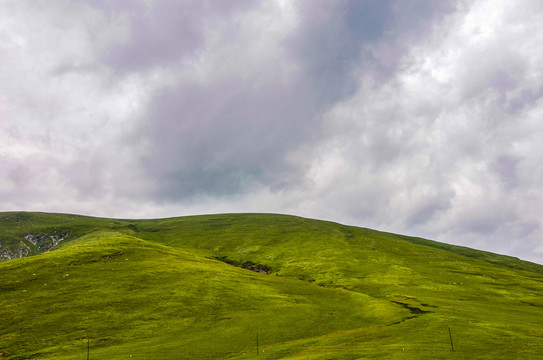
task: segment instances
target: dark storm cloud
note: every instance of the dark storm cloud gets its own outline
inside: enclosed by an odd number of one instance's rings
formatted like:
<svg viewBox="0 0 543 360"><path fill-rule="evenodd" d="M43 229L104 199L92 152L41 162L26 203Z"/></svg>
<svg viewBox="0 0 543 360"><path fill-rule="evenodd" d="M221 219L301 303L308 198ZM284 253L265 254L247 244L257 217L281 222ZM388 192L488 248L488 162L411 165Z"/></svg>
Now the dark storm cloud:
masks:
<svg viewBox="0 0 543 360"><path fill-rule="evenodd" d="M244 77L228 76L207 84L180 84L164 90L155 99L152 109L144 120L142 128L150 144L150 151L142 162L149 176L156 180L157 197L167 199L186 198L196 194L219 195L235 194L247 191L257 184L276 189L283 189L300 182L304 176L304 164L289 162L288 155L305 143L317 141L322 135L321 115L337 102L352 95L358 86L354 70L365 64L378 61L370 57L366 58L365 48L380 41L396 41L410 26L416 26L435 10L428 5L394 9L391 1L298 2L297 13L299 17L297 27L280 41L281 61L294 64L296 68L287 75L280 70L275 74L263 64L251 63L241 55L239 61L255 68L262 74L271 72L273 77L263 83L256 73ZM230 24L220 30L228 36L225 40L244 49L244 33L239 33L237 24ZM191 47L172 41L168 50L177 58ZM166 24L153 22L157 34L173 32ZM185 13L193 17L186 23L204 25L197 20L199 12ZM391 31L390 26L393 21L405 17L409 18ZM382 157L386 152L381 141L377 154ZM151 39L144 38L139 45L144 48ZM195 26L191 33L198 33L202 29ZM131 58L129 50L122 58ZM231 64L220 64L227 69ZM426 9L416 16L421 8Z"/></svg>
<svg viewBox="0 0 543 360"><path fill-rule="evenodd" d="M302 64L311 87L320 91L320 101L334 102L352 94L356 89L356 78L352 73L352 68L367 60L360 57L362 48L381 38L388 24L392 21L392 16L390 6L391 1L344 1L340 2L320 1L300 2L301 21L298 29L288 40L289 49Z"/></svg>
<svg viewBox="0 0 543 360"><path fill-rule="evenodd" d="M263 85L258 83L256 74L245 79L234 77L204 85L182 84L173 89L166 89L156 100L153 109L144 126L151 144L149 156L143 163L149 175L157 180L158 197L170 199L184 198L196 195L230 195L246 191L257 183L276 189L286 188L303 175L303 168L288 163L286 156L304 142L318 136L320 129L319 115L336 100L350 94L355 89L349 73L358 56L358 50L364 40L364 35L346 41L341 37L347 27L336 8L330 14L321 9L322 22L306 25L314 15L303 8L298 11L302 16L302 23L295 33L285 40L290 43L283 56L298 64L301 69L289 75L286 81L268 81ZM270 71L263 66L256 70L263 73ZM322 4L315 4L315 8L323 8ZM235 38L228 41L242 41Z"/></svg>
<svg viewBox="0 0 543 360"><path fill-rule="evenodd" d="M157 99L145 125L144 130L150 143L150 151L143 163L149 175L159 181L158 196L168 198L183 198L198 194L227 195L241 192L255 182L262 183L275 188L284 187L296 170L285 163L285 155L309 136L319 124L311 122L319 108L317 104L311 101L310 91L299 84L289 84L285 87L272 84L255 92L251 82L232 80L206 86L182 85L173 90L168 90Z"/></svg>

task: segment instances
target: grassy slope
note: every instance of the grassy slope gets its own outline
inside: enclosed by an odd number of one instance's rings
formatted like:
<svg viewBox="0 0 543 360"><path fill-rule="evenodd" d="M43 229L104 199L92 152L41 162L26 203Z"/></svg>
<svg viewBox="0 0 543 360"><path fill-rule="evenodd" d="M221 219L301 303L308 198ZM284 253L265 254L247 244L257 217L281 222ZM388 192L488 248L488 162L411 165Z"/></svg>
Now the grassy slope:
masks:
<svg viewBox="0 0 543 360"><path fill-rule="evenodd" d="M175 359L254 358L255 339L258 331L262 359L354 359L371 358L404 359L543 358L543 311L541 266L474 250L326 222L279 215L217 215L134 221L100 219L50 214L26 214L26 219L6 225L7 221L21 214L5 214L0 224L0 237L17 237L29 233L45 234L59 227L71 228L74 235L57 250L41 255L0 263L0 352L39 359L81 359L85 354L85 338L91 337L92 358ZM272 275L259 274L214 260L215 255L243 262L248 260L273 267ZM450 352L448 327L452 332L456 352Z"/></svg>

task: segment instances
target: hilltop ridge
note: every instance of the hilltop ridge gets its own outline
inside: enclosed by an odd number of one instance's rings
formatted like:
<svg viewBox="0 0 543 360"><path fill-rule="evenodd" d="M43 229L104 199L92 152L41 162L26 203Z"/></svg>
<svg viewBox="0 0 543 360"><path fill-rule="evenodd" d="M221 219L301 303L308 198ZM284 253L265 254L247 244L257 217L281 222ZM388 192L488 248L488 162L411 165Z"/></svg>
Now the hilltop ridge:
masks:
<svg viewBox="0 0 543 360"><path fill-rule="evenodd" d="M326 221L310 219L291 215L273 214L232 214L198 215L157 219L142 220L126 219L114 219L68 214L29 212L0 212L0 232L4 237L0 237L0 261L38 254L52 250L62 242L72 240L88 232L98 229L136 230L138 226L148 233L153 231L148 229L155 224L163 224L187 221L189 219L207 219L218 218L235 220L250 217L257 227L259 218L273 217L279 220L296 219L301 222L310 221L333 224L344 229L348 234L349 228L361 229L385 236L401 239L418 245L422 245L444 250L504 266L543 273L543 265L537 264L510 256L497 254L486 251L473 249L466 247L448 244L416 237L401 235L352 226ZM193 225L202 227L207 223L200 221L194 221ZM164 231L168 233L167 228L154 231Z"/></svg>

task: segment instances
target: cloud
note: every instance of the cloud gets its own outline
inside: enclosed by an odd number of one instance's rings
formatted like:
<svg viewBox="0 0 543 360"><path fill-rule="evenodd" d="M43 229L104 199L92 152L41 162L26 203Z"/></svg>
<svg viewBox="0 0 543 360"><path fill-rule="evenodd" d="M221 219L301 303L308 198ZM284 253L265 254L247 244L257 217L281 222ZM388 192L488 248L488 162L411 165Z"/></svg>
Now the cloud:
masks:
<svg viewBox="0 0 543 360"><path fill-rule="evenodd" d="M365 33L345 42L341 35L348 26L340 15L345 9L322 3L306 9L304 6L271 8L266 4L243 18L224 18L216 28L207 27L207 36L200 52L179 68L178 73L196 72L206 74L204 79L180 77L177 84L164 89L143 121L142 128L151 146L142 163L149 177L156 179L157 198L181 199L197 195L208 194L220 196L244 192L259 184L278 189L298 185L304 169L290 162L289 154L308 141L313 141L321 136L320 114L338 99L351 94L354 88L349 76L357 58ZM324 49L318 45L325 35ZM312 22L314 17L320 17L320 21ZM314 16L314 11L321 11L320 15ZM292 30L286 33L281 27Z"/></svg>
<svg viewBox="0 0 543 360"><path fill-rule="evenodd" d="M139 71L161 66L165 67L174 66L185 58L193 56L204 44L207 32L226 18L234 17L238 13L247 11L256 6L257 2L245 0L226 1L185 1L164 0L151 2L139 1L101 2L92 5L97 5L111 14L121 13L128 19L130 35L127 40L110 51L105 58L105 63L112 67L118 73L123 73L131 71Z"/></svg>
<svg viewBox="0 0 543 360"><path fill-rule="evenodd" d="M511 254L542 262L543 149L541 143L543 105L541 4L536 0L518 3L484 0L454 1L228 1L65 1L51 3L23 1L0 3L0 11L10 15L0 26L0 163L0 202L4 210L20 209L84 213L102 216L131 217L173 216L193 213L247 211L283 212L399 232Z"/></svg>
<svg viewBox="0 0 543 360"><path fill-rule="evenodd" d="M170 77L176 80L155 94L151 105L138 124L148 146L148 152L140 159L147 176L155 181L156 199L170 201L204 195L224 196L245 191L255 183L264 183L274 187L283 187L288 181L288 173L294 170L284 160L284 156L299 143L310 126L317 107L312 90L304 84L294 64L290 62L280 45L287 29L291 28L294 15L291 9L272 8L267 4L242 17L225 17L215 23L215 27L208 26L202 47L186 61L170 69Z"/></svg>
<svg viewBox="0 0 543 360"><path fill-rule="evenodd" d="M360 79L361 87L353 97L336 105L326 116L328 143L317 145L314 165L320 177L313 177L317 189L326 178L326 196L320 200L324 204L337 204L326 216L338 218L352 216L354 221L405 233L413 233L445 241L484 248L495 246L504 252L521 254L525 257L536 258L530 249L542 240L541 223L537 216L538 200L527 200L542 189L533 178L540 179L543 174L534 162L540 158L539 143L533 133L541 133L541 129L533 124L534 116L541 113L543 102L522 94L537 94L542 84L534 81L540 72L539 62L543 54L536 45L540 25L533 13L535 7L528 2L521 6L497 5L493 2L478 1L442 20L449 26L437 28L430 36L411 47L409 53L402 57L402 63L387 81L371 72L363 72ZM339 172L334 164L340 161L344 169Z"/></svg>
<svg viewBox="0 0 543 360"><path fill-rule="evenodd" d="M390 2L315 2L310 6L302 2L287 7L264 5L241 17L225 17L207 28L207 37L202 40L201 49L181 65L172 67L173 77L178 76L178 82L166 88L155 99L153 106L142 122L142 130L150 146L142 161L148 177L155 179L156 197L172 201L203 195L225 196L250 191L254 186L263 185L277 190L301 185L307 165L292 162L292 155L307 144L327 137L322 128L322 114L338 101L353 95L358 85L358 80L355 74L360 64L366 64L364 49L379 40L384 41L386 25L401 14L394 14ZM398 38L399 34L388 32L386 39ZM195 73L205 75L204 79L186 74Z"/></svg>

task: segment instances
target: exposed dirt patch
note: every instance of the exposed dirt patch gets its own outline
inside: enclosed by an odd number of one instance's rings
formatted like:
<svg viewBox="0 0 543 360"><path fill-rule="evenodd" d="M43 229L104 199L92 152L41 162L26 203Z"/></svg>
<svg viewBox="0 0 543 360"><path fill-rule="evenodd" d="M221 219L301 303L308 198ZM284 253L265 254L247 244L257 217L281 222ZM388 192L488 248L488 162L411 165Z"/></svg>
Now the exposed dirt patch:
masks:
<svg viewBox="0 0 543 360"><path fill-rule="evenodd" d="M269 274L272 270L271 266L252 262L254 261L245 261L243 262L238 260L230 259L225 256L214 256L213 258L215 259L231 265L256 272L262 273L263 274Z"/></svg>
<svg viewBox="0 0 543 360"><path fill-rule="evenodd" d="M416 307L411 306L408 304L397 301L390 301L393 303L400 305L405 308L409 310L412 314L420 314L433 313L430 311L426 311Z"/></svg>
<svg viewBox="0 0 543 360"><path fill-rule="evenodd" d="M392 303L399 305L409 310L411 314L415 314L413 315L405 318L397 322L392 323L387 325L387 326L396 325L404 322L411 319L417 318L423 314L432 313L432 311L429 311L423 310L415 306L399 301L391 300ZM416 299L404 296L403 298L407 299L416 300ZM423 306L430 306L427 304L420 304ZM430 307L434 307L436 306L432 306Z"/></svg>

